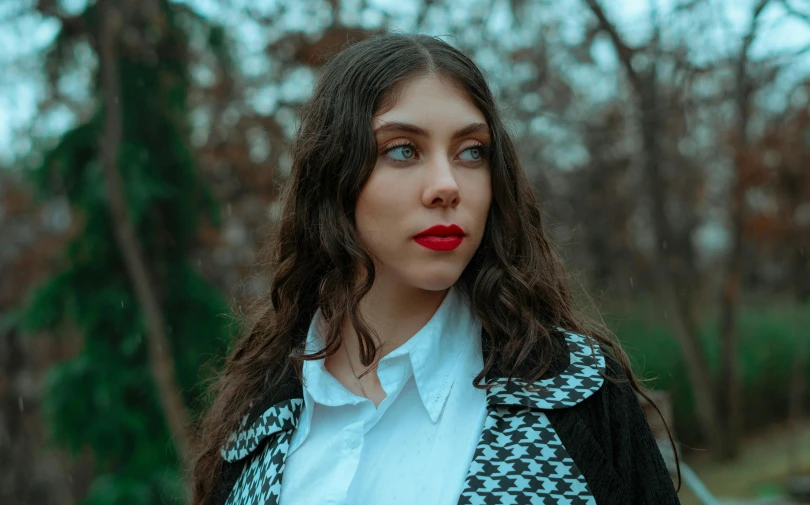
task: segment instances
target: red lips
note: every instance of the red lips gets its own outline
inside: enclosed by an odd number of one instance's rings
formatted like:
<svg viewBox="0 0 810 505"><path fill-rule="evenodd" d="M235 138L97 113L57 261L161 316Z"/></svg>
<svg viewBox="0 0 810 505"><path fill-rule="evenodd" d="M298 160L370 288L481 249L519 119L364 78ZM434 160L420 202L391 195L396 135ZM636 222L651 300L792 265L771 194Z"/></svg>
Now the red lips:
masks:
<svg viewBox="0 0 810 505"><path fill-rule="evenodd" d="M421 232L414 237L415 241L424 247L438 251L449 251L458 247L464 239L464 231L458 225L452 224L448 226L442 225L436 225Z"/></svg>

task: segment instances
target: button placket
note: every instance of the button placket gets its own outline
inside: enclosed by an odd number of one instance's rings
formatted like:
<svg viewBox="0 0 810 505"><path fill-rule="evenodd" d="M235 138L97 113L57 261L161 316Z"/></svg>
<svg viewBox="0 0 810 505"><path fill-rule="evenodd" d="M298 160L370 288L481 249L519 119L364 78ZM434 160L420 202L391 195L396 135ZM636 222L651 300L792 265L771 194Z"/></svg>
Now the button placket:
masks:
<svg viewBox="0 0 810 505"><path fill-rule="evenodd" d="M347 426L344 430L344 447L349 451L354 452L361 448L363 444L365 435L363 426L366 422L360 421Z"/></svg>

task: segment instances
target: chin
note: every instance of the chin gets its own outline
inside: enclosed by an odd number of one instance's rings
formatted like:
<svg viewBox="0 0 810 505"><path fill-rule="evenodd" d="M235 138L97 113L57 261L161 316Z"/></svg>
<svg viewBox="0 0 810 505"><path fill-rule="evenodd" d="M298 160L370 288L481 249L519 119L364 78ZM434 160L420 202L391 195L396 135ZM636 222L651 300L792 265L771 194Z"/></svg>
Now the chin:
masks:
<svg viewBox="0 0 810 505"><path fill-rule="evenodd" d="M435 271L437 272L422 271L415 275L410 276L410 284L421 289L428 291L439 291L446 290L453 286L459 279L463 269L456 271L448 272L447 270Z"/></svg>

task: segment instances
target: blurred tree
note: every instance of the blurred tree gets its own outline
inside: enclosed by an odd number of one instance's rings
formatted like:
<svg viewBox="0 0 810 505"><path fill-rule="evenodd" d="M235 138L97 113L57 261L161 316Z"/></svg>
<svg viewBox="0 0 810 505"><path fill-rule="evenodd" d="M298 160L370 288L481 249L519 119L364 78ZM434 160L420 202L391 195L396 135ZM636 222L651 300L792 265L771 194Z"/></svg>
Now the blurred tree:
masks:
<svg viewBox="0 0 810 505"><path fill-rule="evenodd" d="M227 323L220 315L228 311L218 292L199 275L188 258L196 244L201 220L217 223L218 215L214 200L196 172L188 140L187 107L189 49L187 36L179 24L189 11L171 9L165 0L134 2L104 0L65 20L64 29L55 41L50 57L51 69L68 69L75 45L88 41L101 60L95 88L99 105L88 121L65 133L56 146L48 151L40 168L33 173L41 196L66 195L81 224L62 254L62 269L35 290L22 319L27 331L49 330L60 336L75 331L83 341L77 355L49 370L44 409L55 440L75 451L90 449L96 474L83 504L145 504L182 501L185 493L182 478L190 408L196 409L194 386L199 383L201 361L223 353Z"/></svg>
<svg viewBox="0 0 810 505"><path fill-rule="evenodd" d="M742 236L745 241L758 243L762 252L758 262L777 266L784 285L792 287L797 305L795 327L798 345L794 351L790 374L788 416L798 434L806 421L802 421L808 401L807 354L810 347L806 326L800 324L800 311L810 308L810 169L810 80L804 80L789 95L797 102L796 106L773 118L762 136L751 146L750 151L757 154L759 175L755 182L780 204L773 209L764 209L749 214L743 224Z"/></svg>
<svg viewBox="0 0 810 505"><path fill-rule="evenodd" d="M733 135L733 147L735 167L730 185L729 211L731 243L720 298L720 338L722 345L720 374L718 388L720 411L724 427L724 440L721 456L727 458L737 457L739 451L740 435L742 427L740 354L736 323L737 309L739 304L744 245L743 229L747 214L745 198L748 188L753 185L761 172L750 150L751 137L752 95L763 83L754 81L751 71L750 50L757 35L761 15L771 0L758 0L754 6L749 26L744 36L735 65L735 87L733 99L737 115L737 128Z"/></svg>
<svg viewBox="0 0 810 505"><path fill-rule="evenodd" d="M600 31L604 32L612 45L634 97L646 191L649 196L655 281L682 349L705 440L713 445L720 458L734 458L738 452L743 423L741 361L736 322L746 272L756 271L758 243L746 235L755 189L766 208L781 207L780 199L763 194L762 186L767 177L765 161L769 154L753 146L758 133L754 124L773 121L767 110L754 104L756 94L773 93L779 72L788 67L797 55L781 52L759 59L752 56L752 47L762 28L761 18L767 6L778 4L767 0L752 0L750 16L740 37L728 29L726 40L735 41L726 55L722 49L709 65L697 62L687 41L698 33L694 26L717 22L712 2L679 2L671 11L687 27L681 31L671 28L681 23L659 16L655 1L649 3L651 35L644 44L631 45L619 26L611 20L599 0L584 0ZM701 220L696 210L711 211L710 207L699 208L709 179L721 180L724 189L714 210L722 213L729 242L716 276L697 267L693 236ZM711 281L713 276L720 282L718 347L719 351L719 373L716 381L699 335L697 302L701 299L699 285ZM723 140L697 158L695 149L711 131L726 133ZM677 79L686 84L680 89L667 86L667 82ZM788 14L796 15L794 9L786 8ZM753 214L762 222L763 215Z"/></svg>
<svg viewBox="0 0 810 505"><path fill-rule="evenodd" d="M26 503L47 505L69 503L74 489L83 489L88 481L87 458L82 454L68 481L64 476L66 465L60 453L48 447L46 434L41 421L41 401L37 380L50 362L71 356L70 346L55 341L41 346L42 341L24 338L19 330L20 302L29 286L47 277L56 251L64 246L66 222L55 218L64 207L56 200L44 206L34 200L20 173L0 170L0 238L0 319L0 433L0 465L4 470L0 483L0 503Z"/></svg>
<svg viewBox="0 0 810 505"><path fill-rule="evenodd" d="M692 294L694 281L683 268L683 260L690 255L673 255L672 246L678 242L668 207L668 195L663 166L665 160L661 143L665 136L665 123L659 73L660 27L658 20L653 20L653 35L649 45L640 49L632 48L624 39L616 26L607 16L598 0L585 0L602 30L608 35L628 80L636 102L643 157L645 187L649 199L652 221L654 270L657 286L673 323L674 332L679 339L705 440L713 444L723 444L725 439L721 426L721 420L716 400L715 389L707 359L699 341L698 328Z"/></svg>
<svg viewBox="0 0 810 505"><path fill-rule="evenodd" d="M132 392L125 409L113 404L103 411L115 427L138 425L117 415L144 416L152 422L164 414L147 365L146 326L134 312L136 297L112 220L99 140L112 131L104 115L114 110L117 84L101 86L99 74L113 60L120 76L121 141L118 156L109 155L106 169L118 163L127 213L146 260L148 274L176 361L180 389L193 383L194 354L207 345L213 322L194 341L175 313L180 286L167 245L180 221L176 209L207 207L198 180L179 190L190 163L224 208L221 227L206 219L193 223L178 248L202 275L233 300L234 309L266 288L268 273L253 267L267 221L278 218L278 189L290 169L289 147L299 110L326 58L349 41L388 31L435 33L470 54L489 76L555 238L563 246L568 264L602 300L618 334L658 386L673 390L680 440L696 447L715 440L706 429L705 400L725 408L718 377L721 360L718 318L737 226L741 226L738 296L729 307L751 305L738 311L746 429L759 429L784 418L788 389L784 363L795 357L791 396L799 413L807 352L793 346L782 313L767 315L771 304L783 308L810 291L808 264L810 213L807 185L807 85L779 89L780 75L806 75L806 68L776 54L771 62L761 60L779 13L810 22L807 10L798 0L771 0L745 65L750 113L747 148L739 142L738 65L749 19L738 15L760 0L723 0L625 3L597 1L614 35L585 0L419 0L396 2L357 0L278 0L271 2L103 2L133 12L115 35L117 56L101 61L97 9L70 16L58 0L37 0L34 20L3 24L0 34L15 28L22 42L32 27L59 24L61 33L42 69L33 43L0 78L6 84L14 70L24 85L34 89L41 73L48 83L31 126L17 134L20 153L31 147L30 161L48 155L35 180L45 200L26 204L27 187L16 180L0 183L0 331L26 286L54 269L61 274L82 268L65 281L71 290L53 320L60 339L23 340L15 330L0 333L15 362L0 373L1 415L17 428L34 425L38 403L34 388L18 388L52 362L79 355L72 370L61 364L49 377L89 377L81 397L88 411L100 413L105 391L95 357L126 352L109 363L116 391L151 391L145 399ZM104 475L120 468L108 460L117 449L102 447L93 491L119 489ZM83 416L71 419L84 430L63 435L84 448L81 471L95 450ZM48 415L63 425L68 403L46 396ZM10 479L45 461L38 455L21 459ZM677 356L668 326L690 339ZM125 307L96 304L126 291ZM74 495L85 496L82 474L72 472ZM0 446L0 460L30 446ZM130 370L138 370L137 387L123 385ZM742 219L733 221L734 198L743 203ZM71 314L103 313L97 324ZM745 182L746 191L734 193L735 177ZM168 444L167 428L150 431ZM69 130L51 150L50 136ZM168 43L175 31L185 37L180 44ZM784 102L784 110L767 110L772 102ZM59 231L48 228L50 222L64 222ZM103 325L116 331L91 333ZM17 399L26 405L21 421ZM20 13L33 7L20 3Z"/></svg>

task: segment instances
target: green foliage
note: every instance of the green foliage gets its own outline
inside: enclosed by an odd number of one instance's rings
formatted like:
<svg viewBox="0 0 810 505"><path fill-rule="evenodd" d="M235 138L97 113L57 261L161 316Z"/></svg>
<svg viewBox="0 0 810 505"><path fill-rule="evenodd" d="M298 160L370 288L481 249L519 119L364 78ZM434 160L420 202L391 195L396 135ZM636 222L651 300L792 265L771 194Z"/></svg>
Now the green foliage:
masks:
<svg viewBox="0 0 810 505"><path fill-rule="evenodd" d="M108 474L97 476L90 489L87 496L83 501L84 505L151 505L157 503L164 503L168 501L180 501L183 491L177 484L176 475L172 474L150 473L152 474L137 477ZM155 492L156 489L162 489L166 492L162 495ZM174 497L167 501L166 496Z"/></svg>
<svg viewBox="0 0 810 505"><path fill-rule="evenodd" d="M81 339L78 354L48 370L43 407L54 441L75 452L90 449L95 463L95 478L83 503L88 505L180 503L183 493L176 456L149 366L145 325L117 245L99 160L99 143L103 127L103 110L99 109L88 122L66 133L54 148L44 155L42 166L31 175L41 197L66 196L82 226L62 253L61 269L34 291L18 322L28 332L48 331L52 335ZM202 217L217 223L218 216L215 202L196 171L187 138L186 109L187 80L186 40L166 2L160 2L163 23L153 49L159 58L144 58L123 50L118 63L121 81L120 99L123 133L118 162L131 217L158 289L174 357L178 381L189 407L195 409L193 390L200 381L200 364L223 351L227 333L226 306L219 293L200 276L188 260ZM69 41L60 36L51 57L69 57ZM90 6L83 17L95 27L97 17Z"/></svg>
<svg viewBox="0 0 810 505"><path fill-rule="evenodd" d="M744 307L738 314L738 323L743 394L744 427L748 432L763 428L787 417L790 374L799 338L807 339L806 328L810 327L810 305L800 307L790 303L771 306ZM701 439L691 389L678 342L672 334L662 310L640 304L633 307L632 314L612 318L611 329L615 332L631 359L636 373L650 381L645 384L649 387L671 391L675 426L680 439L688 445L694 445ZM720 348L718 317L705 317L701 329L701 337L711 371L716 375L719 369ZM810 362L804 372L810 376Z"/></svg>

